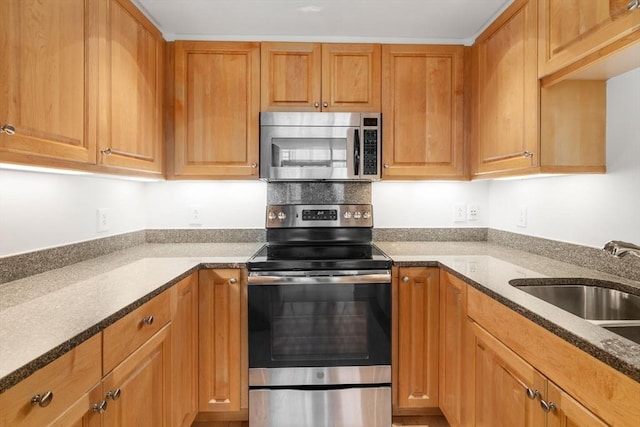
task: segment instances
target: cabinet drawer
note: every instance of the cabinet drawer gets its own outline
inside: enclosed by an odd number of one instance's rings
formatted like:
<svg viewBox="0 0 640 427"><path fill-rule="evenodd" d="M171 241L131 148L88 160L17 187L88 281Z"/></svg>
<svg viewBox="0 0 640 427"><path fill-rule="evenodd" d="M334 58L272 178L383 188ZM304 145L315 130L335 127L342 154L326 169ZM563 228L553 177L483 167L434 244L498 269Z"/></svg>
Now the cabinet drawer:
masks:
<svg viewBox="0 0 640 427"><path fill-rule="evenodd" d="M170 306L169 291L163 293L144 304L110 326L103 333L103 371L105 375L170 321Z"/></svg>
<svg viewBox="0 0 640 427"><path fill-rule="evenodd" d="M101 377L100 357L101 353L101 335L97 334L91 338L39 370L12 388L0 395L0 426L36 426L47 425L59 416L93 386L99 382ZM45 400L42 408L38 403L32 404L32 398L37 395L42 396Z"/></svg>

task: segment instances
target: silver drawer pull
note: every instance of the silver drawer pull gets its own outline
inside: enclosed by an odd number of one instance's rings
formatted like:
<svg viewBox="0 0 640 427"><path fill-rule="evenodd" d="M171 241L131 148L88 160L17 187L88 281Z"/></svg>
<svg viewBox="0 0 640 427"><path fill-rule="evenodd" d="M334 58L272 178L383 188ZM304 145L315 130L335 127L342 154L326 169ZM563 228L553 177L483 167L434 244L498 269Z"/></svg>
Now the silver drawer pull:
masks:
<svg viewBox="0 0 640 427"><path fill-rule="evenodd" d="M522 154L523 157L528 158L532 158L534 155L534 153L529 151L524 151Z"/></svg>
<svg viewBox="0 0 640 427"><path fill-rule="evenodd" d="M152 316L147 316L142 319L142 323L146 325L152 325L154 321L154 317Z"/></svg>
<svg viewBox="0 0 640 427"><path fill-rule="evenodd" d="M46 391L43 395L38 394L34 395L31 400L31 404L33 405L37 405L44 408L48 406L52 401L53 397L53 393L50 391Z"/></svg>
<svg viewBox="0 0 640 427"><path fill-rule="evenodd" d="M104 400L99 403L93 405L91 409L94 412L101 414L105 412L108 406L108 402L105 400Z"/></svg>
<svg viewBox="0 0 640 427"><path fill-rule="evenodd" d="M235 278L231 278L229 281L229 282L231 285L235 285L237 283L237 279Z"/></svg>
<svg viewBox="0 0 640 427"><path fill-rule="evenodd" d="M548 413L557 408L557 406L552 402L547 402L544 400L540 400L540 403L541 407L545 413Z"/></svg>
<svg viewBox="0 0 640 427"><path fill-rule="evenodd" d="M16 131L15 127L10 124L7 124L0 126L0 134L4 133L10 136L15 134L17 132Z"/></svg>
<svg viewBox="0 0 640 427"><path fill-rule="evenodd" d="M121 389L119 388L115 389L117 390L112 391L108 391L105 398L107 399L118 400L121 394Z"/></svg>

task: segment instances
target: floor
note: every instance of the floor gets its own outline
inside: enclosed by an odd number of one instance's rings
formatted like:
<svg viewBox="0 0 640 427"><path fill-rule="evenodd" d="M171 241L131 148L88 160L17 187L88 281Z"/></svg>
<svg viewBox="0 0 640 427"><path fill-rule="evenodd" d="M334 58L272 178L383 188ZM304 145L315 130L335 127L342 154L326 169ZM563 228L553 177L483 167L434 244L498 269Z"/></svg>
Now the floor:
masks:
<svg viewBox="0 0 640 427"><path fill-rule="evenodd" d="M394 417L392 427L410 426L415 427L449 427L449 425L443 416L426 416L422 417ZM246 421L229 421L227 422L203 423L194 423L192 427L249 427L249 423Z"/></svg>

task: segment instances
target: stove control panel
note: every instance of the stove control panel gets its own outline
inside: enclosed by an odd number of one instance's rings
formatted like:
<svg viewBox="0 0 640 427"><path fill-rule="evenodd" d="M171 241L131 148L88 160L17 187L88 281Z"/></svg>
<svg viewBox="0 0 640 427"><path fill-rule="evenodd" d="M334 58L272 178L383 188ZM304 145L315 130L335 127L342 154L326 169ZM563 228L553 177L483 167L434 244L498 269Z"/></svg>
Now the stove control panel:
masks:
<svg viewBox="0 0 640 427"><path fill-rule="evenodd" d="M372 206L368 204L348 205L268 205L266 216L266 228L283 228L334 227L373 227Z"/></svg>

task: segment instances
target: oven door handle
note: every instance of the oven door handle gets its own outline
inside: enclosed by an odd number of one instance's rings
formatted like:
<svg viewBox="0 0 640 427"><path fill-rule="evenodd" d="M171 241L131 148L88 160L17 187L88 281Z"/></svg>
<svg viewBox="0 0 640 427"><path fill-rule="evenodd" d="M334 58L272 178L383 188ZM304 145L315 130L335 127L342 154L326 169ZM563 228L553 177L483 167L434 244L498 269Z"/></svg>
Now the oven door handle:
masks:
<svg viewBox="0 0 640 427"><path fill-rule="evenodd" d="M378 274L367 274L347 276L280 276L274 275L270 276L262 275L249 276L247 281L248 285L302 285L307 284L311 285L320 284L373 284L382 283L391 284L391 274L380 273Z"/></svg>

